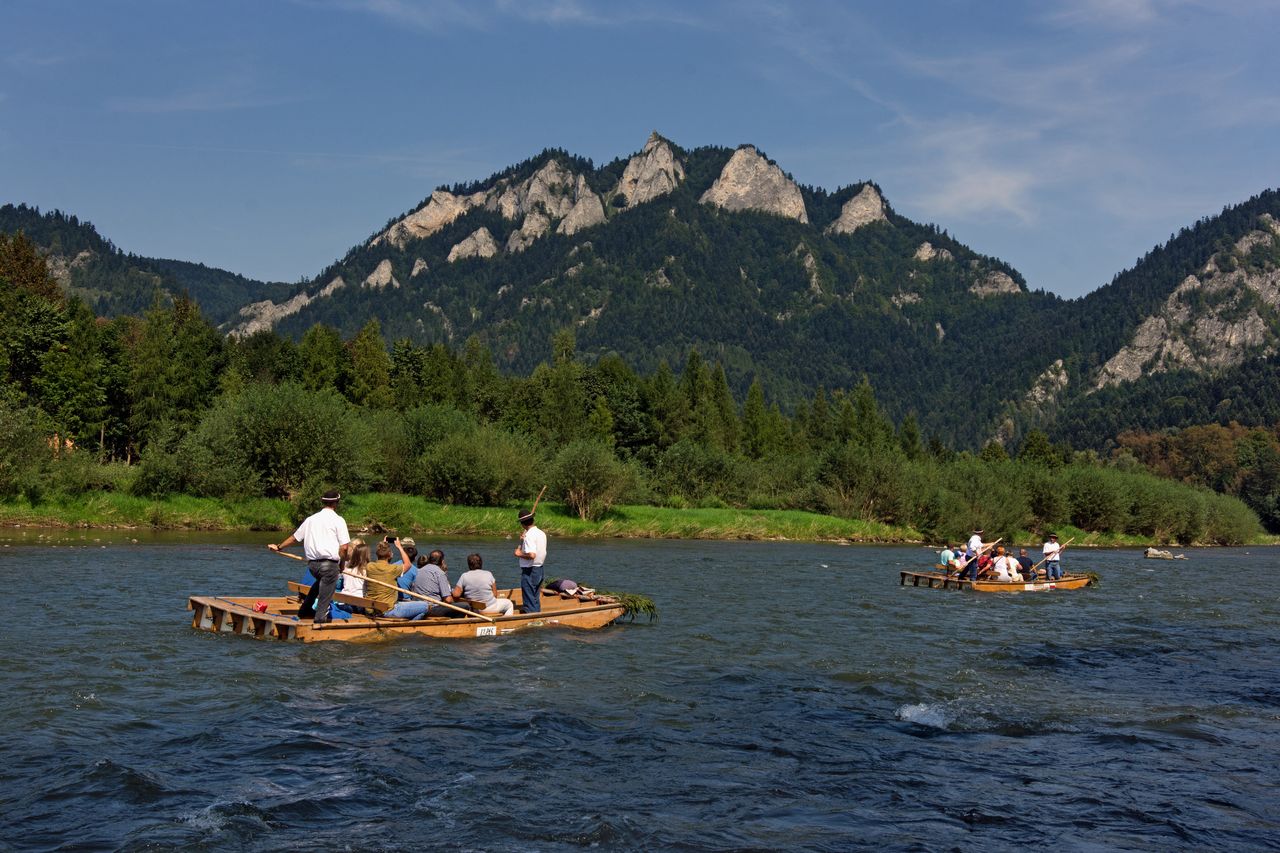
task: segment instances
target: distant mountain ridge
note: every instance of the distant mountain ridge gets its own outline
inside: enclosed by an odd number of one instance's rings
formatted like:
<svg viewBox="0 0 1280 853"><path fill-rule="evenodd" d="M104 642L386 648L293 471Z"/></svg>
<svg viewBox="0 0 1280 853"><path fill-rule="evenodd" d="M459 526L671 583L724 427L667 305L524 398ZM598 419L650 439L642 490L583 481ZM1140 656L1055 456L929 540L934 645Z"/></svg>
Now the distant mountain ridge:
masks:
<svg viewBox="0 0 1280 853"><path fill-rule="evenodd" d="M22 204L0 205L0 233L22 232L45 252L49 270L68 293L79 297L102 316L143 313L159 299L170 299L184 293L199 302L203 311L217 324L236 316L247 300L283 297L298 285L260 282L231 272L186 261L152 258L125 253L99 234L92 224L57 210L47 212Z"/></svg>
<svg viewBox="0 0 1280 853"><path fill-rule="evenodd" d="M812 398L815 388L850 388L866 374L893 417L916 411L922 430L966 447L994 439L1016 446L1027 429L1038 427L1082 445L1101 445L1127 424L1179 425L1189 417L1263 419L1276 408L1245 387L1225 402L1212 397L1234 375L1270 375L1280 338L1280 195L1271 190L1184 229L1099 290L1072 301L1030 289L1012 266L962 244L937 226L914 222L896 213L875 182L862 179L834 191L800 185L754 146L684 149L654 132L639 151L600 166L555 148L479 181L438 188L413 209L396 216L313 279L295 285L262 283L196 265L124 255L92 231L74 239L69 233L87 225L60 214L44 239L27 228L67 286L106 313L142 311L157 293L189 292L224 331L239 337L272 330L296 339L317 322L335 326L348 338L376 316L387 338L460 347L472 336L490 348L502 368L525 372L548 357L552 332L571 327L585 358L616 352L641 371L682 364L691 347L722 364L739 394L755 376L784 406ZM1175 388L1175 398L1197 402L1152 413L1153 388ZM16 230L34 211L10 206L0 211L0 231ZM1144 400L1143 412L1126 412L1125 399Z"/></svg>

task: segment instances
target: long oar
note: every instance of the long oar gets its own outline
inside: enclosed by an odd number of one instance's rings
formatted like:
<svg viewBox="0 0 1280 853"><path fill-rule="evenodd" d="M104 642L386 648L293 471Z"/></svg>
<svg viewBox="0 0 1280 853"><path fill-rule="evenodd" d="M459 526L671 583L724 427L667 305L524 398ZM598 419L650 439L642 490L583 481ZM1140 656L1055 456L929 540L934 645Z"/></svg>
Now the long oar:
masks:
<svg viewBox="0 0 1280 853"><path fill-rule="evenodd" d="M396 585L359 575L353 572L344 571L343 574L363 580L367 583L373 583L396 591L417 599L440 605L470 616L476 616L489 622L494 622L494 619L479 612L465 609L426 595L417 593L411 590L404 589Z"/></svg>
<svg viewBox="0 0 1280 853"><path fill-rule="evenodd" d="M1030 571L1038 573L1039 567L1049 559L1047 556L1040 561L1036 563L1031 567ZM1075 537L1071 537L1059 547L1058 552L1059 558L1062 551L1072 542L1073 542Z"/></svg>
<svg viewBox="0 0 1280 853"><path fill-rule="evenodd" d="M408 596L440 605L470 616L476 616L489 622L494 622L494 619L476 611L468 610L431 597L384 582L343 570L342 574L393 589ZM273 552L289 558L305 562L305 557L299 556L286 551L276 550Z"/></svg>

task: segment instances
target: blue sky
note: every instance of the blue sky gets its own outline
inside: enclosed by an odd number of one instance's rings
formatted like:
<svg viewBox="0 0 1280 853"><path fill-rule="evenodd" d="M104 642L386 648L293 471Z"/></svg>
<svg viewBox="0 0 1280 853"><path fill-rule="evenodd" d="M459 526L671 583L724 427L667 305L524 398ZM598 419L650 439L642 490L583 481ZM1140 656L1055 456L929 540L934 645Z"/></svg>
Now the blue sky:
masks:
<svg viewBox="0 0 1280 853"><path fill-rule="evenodd" d="M1280 50L1280 3L1257 0L1086 0L1082 2L679 2L328 0L113 1L7 0L0 38L0 200L62 209L89 220L126 252L199 261L259 278L292 281L311 276L441 184L474 180L555 145L603 163L638 150L654 128L683 146L755 144L802 182L826 188L874 179L900 214L940 225L978 251L1002 257L1023 272L1031 286L1074 297L1095 289L1182 226L1280 183Z"/></svg>

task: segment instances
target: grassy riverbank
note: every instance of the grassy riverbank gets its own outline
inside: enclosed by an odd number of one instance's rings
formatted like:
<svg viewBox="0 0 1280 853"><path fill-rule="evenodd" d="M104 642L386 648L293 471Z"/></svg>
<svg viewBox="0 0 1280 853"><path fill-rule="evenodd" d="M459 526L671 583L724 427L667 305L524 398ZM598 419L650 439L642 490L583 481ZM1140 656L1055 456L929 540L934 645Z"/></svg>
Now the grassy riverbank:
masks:
<svg viewBox="0 0 1280 853"><path fill-rule="evenodd" d="M590 538L645 538L779 540L901 543L923 543L924 537L913 529L794 510L741 510L725 508L680 509L631 505L617 507L599 522L585 522L566 512L561 504L544 502L539 508L539 524L554 535ZM156 501L108 491L33 503L21 500L0 503L0 525L21 527L233 531L287 531L293 528L292 507L287 501L263 498L229 501L178 495ZM515 508L456 507L403 494L353 495L343 503L343 513L353 529L393 530L405 534L508 536L516 531ZM1068 527L1058 529L1063 542L1074 536L1076 545L1103 546L1146 546L1151 540L1133 535L1087 533ZM1024 531L1014 536L1013 542L1038 545L1040 537ZM1280 544L1280 537L1266 536L1248 544Z"/></svg>

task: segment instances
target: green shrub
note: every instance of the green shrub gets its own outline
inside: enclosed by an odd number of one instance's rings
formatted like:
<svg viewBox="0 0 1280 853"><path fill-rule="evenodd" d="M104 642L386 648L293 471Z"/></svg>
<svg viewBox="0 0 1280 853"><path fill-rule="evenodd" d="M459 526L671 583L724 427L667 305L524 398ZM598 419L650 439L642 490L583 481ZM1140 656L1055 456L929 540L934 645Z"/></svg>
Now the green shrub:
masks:
<svg viewBox="0 0 1280 853"><path fill-rule="evenodd" d="M907 524L912 502L911 489L905 459L899 455L871 449L853 441L831 447L823 456L817 467L813 501L816 507L843 517L894 524Z"/></svg>
<svg viewBox="0 0 1280 853"><path fill-rule="evenodd" d="M1205 536L1207 515L1206 511L1205 494L1200 492L1188 489L1186 495L1178 504L1179 516L1175 537L1180 544L1188 545L1203 541Z"/></svg>
<svg viewBox="0 0 1280 853"><path fill-rule="evenodd" d="M529 493L532 485L542 481L542 459L527 439L487 425L467 433L458 433L445 438L425 453L420 460L426 492L444 502L475 506L495 506L507 503Z"/></svg>
<svg viewBox="0 0 1280 853"><path fill-rule="evenodd" d="M966 538L972 529L983 528L988 541L1001 537L1008 539L1019 531L1029 529L1032 521L1030 505L1021 483L1020 466L1013 462L985 463L962 454L957 460L944 468L945 487L958 494L964 507L963 512L955 518L945 531L946 538Z"/></svg>
<svg viewBox="0 0 1280 853"><path fill-rule="evenodd" d="M1206 537L1210 542L1221 545L1240 545L1262 534L1262 527L1257 514L1236 497L1212 493L1204 496L1206 523Z"/></svg>
<svg viewBox="0 0 1280 853"><path fill-rule="evenodd" d="M557 455L553 465L552 488L554 493L561 495L566 507L583 520L598 520L612 507L626 488L627 469L615 456L610 448L597 441L579 440L568 444Z"/></svg>
<svg viewBox="0 0 1280 853"><path fill-rule="evenodd" d="M371 478L376 448L369 426L343 398L332 390L308 391L295 383L276 385L251 384L236 394L221 398L204 416L195 430L183 440L180 455L189 484L195 493L213 496L237 496L255 493L290 498L308 481L325 480L351 492L365 487Z"/></svg>
<svg viewBox="0 0 1280 853"><path fill-rule="evenodd" d="M1067 518L1068 499L1059 477L1054 476L1049 469L1040 465L1040 463L1020 462L1019 468L1023 478L1023 488L1027 498L1033 529L1040 530L1051 529Z"/></svg>
<svg viewBox="0 0 1280 853"><path fill-rule="evenodd" d="M185 485L183 466L176 454L169 452L157 444L153 444L143 454L129 487L130 493L138 497L159 498L183 491Z"/></svg>
<svg viewBox="0 0 1280 853"><path fill-rule="evenodd" d="M723 498L735 496L741 491L734 458L718 448L702 445L686 438L670 446L659 458L654 474L654 487L665 495L679 498L689 505L698 505L709 496L718 495Z"/></svg>
<svg viewBox="0 0 1280 853"><path fill-rule="evenodd" d="M10 498L22 494L36 502L42 494L45 480L53 461L52 451L46 438L51 432L49 420L40 410L33 408L17 408L0 403L0 498Z"/></svg>
<svg viewBox="0 0 1280 853"><path fill-rule="evenodd" d="M1125 530L1129 508L1132 502L1129 487L1131 478L1122 473L1088 466L1074 465L1065 470L1065 477L1070 522L1083 530L1098 532Z"/></svg>
<svg viewBox="0 0 1280 853"><path fill-rule="evenodd" d="M1130 533L1149 537L1156 542L1165 543L1173 540L1186 513L1184 504L1195 497L1194 491L1190 488L1150 476L1136 473L1130 476L1131 503L1127 528Z"/></svg>

